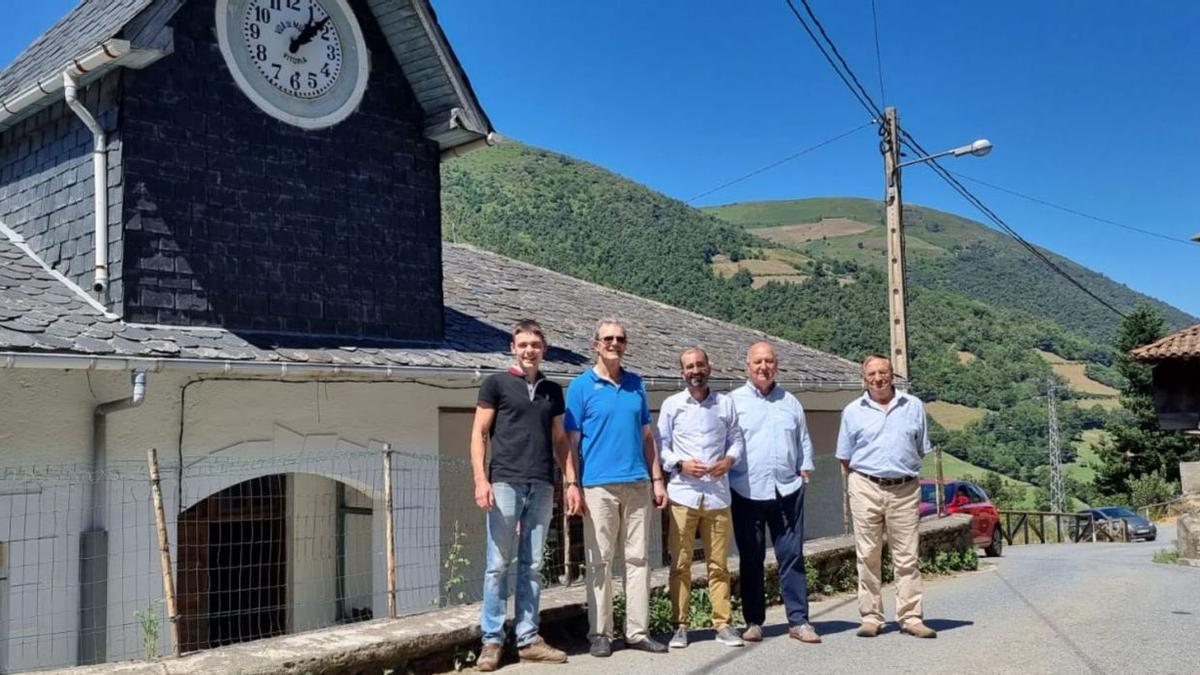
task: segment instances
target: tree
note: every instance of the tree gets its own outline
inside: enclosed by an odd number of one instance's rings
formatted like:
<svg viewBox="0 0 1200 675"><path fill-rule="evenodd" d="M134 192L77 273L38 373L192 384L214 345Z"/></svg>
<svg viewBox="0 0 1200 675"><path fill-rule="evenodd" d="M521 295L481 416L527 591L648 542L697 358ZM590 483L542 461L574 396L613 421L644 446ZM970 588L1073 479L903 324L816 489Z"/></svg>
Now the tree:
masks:
<svg viewBox="0 0 1200 675"><path fill-rule="evenodd" d="M1138 477L1130 479L1129 483L1130 489L1130 501L1131 505L1138 508L1168 501L1175 495L1179 486L1164 479L1158 471Z"/></svg>
<svg viewBox="0 0 1200 675"><path fill-rule="evenodd" d="M1179 462L1200 457L1200 441L1160 428L1153 400L1153 392L1150 367L1131 358L1129 351L1161 338L1165 332L1163 320L1155 311L1146 307L1138 307L1122 321L1114 340L1118 354L1114 368L1127 381L1120 391L1120 402L1126 413L1112 416L1106 426L1110 438L1097 447L1100 463L1094 483L1099 492L1110 497L1130 495L1133 478L1157 473L1168 482L1179 481Z"/></svg>

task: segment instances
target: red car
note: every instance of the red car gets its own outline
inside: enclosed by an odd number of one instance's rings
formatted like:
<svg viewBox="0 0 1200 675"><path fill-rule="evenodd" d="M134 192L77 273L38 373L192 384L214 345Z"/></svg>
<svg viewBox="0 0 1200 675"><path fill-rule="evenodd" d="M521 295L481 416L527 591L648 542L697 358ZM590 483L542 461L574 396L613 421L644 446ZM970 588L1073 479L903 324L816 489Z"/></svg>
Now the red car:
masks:
<svg viewBox="0 0 1200 675"><path fill-rule="evenodd" d="M991 502L985 491L977 485L963 481L946 481L944 485L947 513L965 513L972 516L971 526L974 543L979 547L983 548L986 555L995 557L1002 555L1003 540L998 510ZM931 480L921 480L920 512L922 517L936 514L936 482Z"/></svg>

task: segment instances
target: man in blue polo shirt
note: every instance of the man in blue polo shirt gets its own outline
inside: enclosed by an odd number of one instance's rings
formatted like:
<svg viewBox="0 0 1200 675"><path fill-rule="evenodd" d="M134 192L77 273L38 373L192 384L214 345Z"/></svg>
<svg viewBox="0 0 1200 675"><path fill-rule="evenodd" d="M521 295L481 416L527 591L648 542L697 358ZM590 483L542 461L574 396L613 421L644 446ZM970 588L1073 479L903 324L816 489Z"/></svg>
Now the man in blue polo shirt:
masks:
<svg viewBox="0 0 1200 675"><path fill-rule="evenodd" d="M565 495L567 513L576 514L582 508L574 464L569 457L563 424L564 398L560 384L547 380L539 370L547 345L541 326L533 320L520 321L512 331L511 350L517 361L507 372L490 375L480 387L471 438L471 456L477 505L487 512L487 567L484 578L481 624L483 645L475 667L482 672L498 668L504 636L510 562L516 558L515 626L517 650L521 660L558 664L567 660L565 653L546 644L539 635L539 605L543 548L553 508L554 461L559 462L568 483Z"/></svg>
<svg viewBox="0 0 1200 675"><path fill-rule="evenodd" d="M598 657L610 657L613 634L613 561L619 535L624 533L623 550L625 569L626 616L625 634L627 647L655 653L666 653L667 647L649 637L649 571L647 557L651 503L661 509L668 502L658 459L649 408L641 377L624 369L621 364L628 343L624 324L609 317L598 322L594 335L596 365L580 375L568 386L564 424L573 453L578 453L585 506L584 525L590 653Z"/></svg>

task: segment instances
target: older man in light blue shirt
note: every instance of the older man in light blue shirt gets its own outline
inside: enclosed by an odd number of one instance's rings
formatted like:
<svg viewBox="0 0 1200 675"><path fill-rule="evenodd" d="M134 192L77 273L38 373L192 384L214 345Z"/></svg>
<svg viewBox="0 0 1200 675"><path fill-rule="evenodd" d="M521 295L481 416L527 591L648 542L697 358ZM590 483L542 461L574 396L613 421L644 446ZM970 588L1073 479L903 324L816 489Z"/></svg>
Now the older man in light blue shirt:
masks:
<svg viewBox="0 0 1200 675"><path fill-rule="evenodd" d="M871 355L863 362L863 375L866 392L843 409L836 455L848 472L847 488L854 528L858 577L858 600L862 623L858 631L859 637L874 637L880 633L884 620L881 592L881 552L886 534L895 570L897 597L896 615L903 633L925 638L935 638L937 633L923 623L922 580L918 564L919 476L923 457L930 449L924 405L916 396L894 390L891 362L882 355Z"/></svg>
<svg viewBox="0 0 1200 675"><path fill-rule="evenodd" d="M745 641L761 641L765 609L763 566L766 546L765 535L769 528L778 565L779 582L789 625L788 636L806 643L819 643L821 639L809 622L807 586L803 553L804 484L813 468L813 450L802 406L796 398L774 383L778 365L773 347L768 342L757 342L749 348L747 360L748 383L731 393L746 444L745 460L734 466L730 474L734 531L739 552L740 584L746 628L742 636Z"/></svg>
<svg viewBox="0 0 1200 675"><path fill-rule="evenodd" d="M731 598L727 559L732 528L729 501L728 471L743 457L744 445L733 403L728 397L709 390L708 381L711 371L706 352L699 348L689 348L680 357L681 373L687 385L686 389L667 398L661 408L658 424L663 469L671 474L667 489L670 505L669 553L672 563L668 587L677 626L669 645L673 650L688 646L688 636L693 544L698 528L704 546L713 619L717 641L728 646L743 646L742 639L731 625Z"/></svg>

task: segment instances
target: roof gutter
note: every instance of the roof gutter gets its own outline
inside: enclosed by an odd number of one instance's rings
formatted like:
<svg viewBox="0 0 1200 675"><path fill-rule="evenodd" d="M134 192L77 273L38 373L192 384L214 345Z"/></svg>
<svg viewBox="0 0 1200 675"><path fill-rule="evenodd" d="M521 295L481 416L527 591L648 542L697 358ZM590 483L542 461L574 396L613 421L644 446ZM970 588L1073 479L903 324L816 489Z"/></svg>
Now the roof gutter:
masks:
<svg viewBox="0 0 1200 675"><path fill-rule="evenodd" d="M168 357L164 358L77 355L73 354L42 354L26 352L0 352L0 369L39 369L105 371L185 372L195 374L254 376L268 378L296 377L309 378L361 376L370 379L388 379L406 380L414 377L449 376L455 379L478 379L492 370L457 367L408 366L403 365L385 366L321 363L218 360Z"/></svg>
<svg viewBox="0 0 1200 675"><path fill-rule="evenodd" d="M128 54L132 50L129 40L109 39L92 48L78 57L72 59L64 70L57 70L35 81L24 89L0 101L0 126L4 126L13 118L19 115L26 109L40 102L64 87L64 74L80 77Z"/></svg>
<svg viewBox="0 0 1200 675"><path fill-rule="evenodd" d="M458 146L452 147L447 149L441 153L440 158L441 162L468 154L476 150L496 145L502 142L503 138L499 133L492 131L482 137Z"/></svg>
<svg viewBox="0 0 1200 675"><path fill-rule="evenodd" d="M178 372L219 376L244 376L268 379L305 378L361 377L366 380L385 380L408 381L418 377L439 377L476 382L492 372L503 372L501 368L442 367L397 365L385 366L321 363L244 361L165 357L157 358L22 352L0 352L0 369L31 369L109 371ZM810 391L861 391L861 381L784 380L776 381L786 389L802 389ZM665 377L642 376L648 390L677 390L681 384L677 376ZM744 383L744 379L714 379L710 380L717 389L731 389ZM547 379L564 383L576 378L576 373L548 373Z"/></svg>

